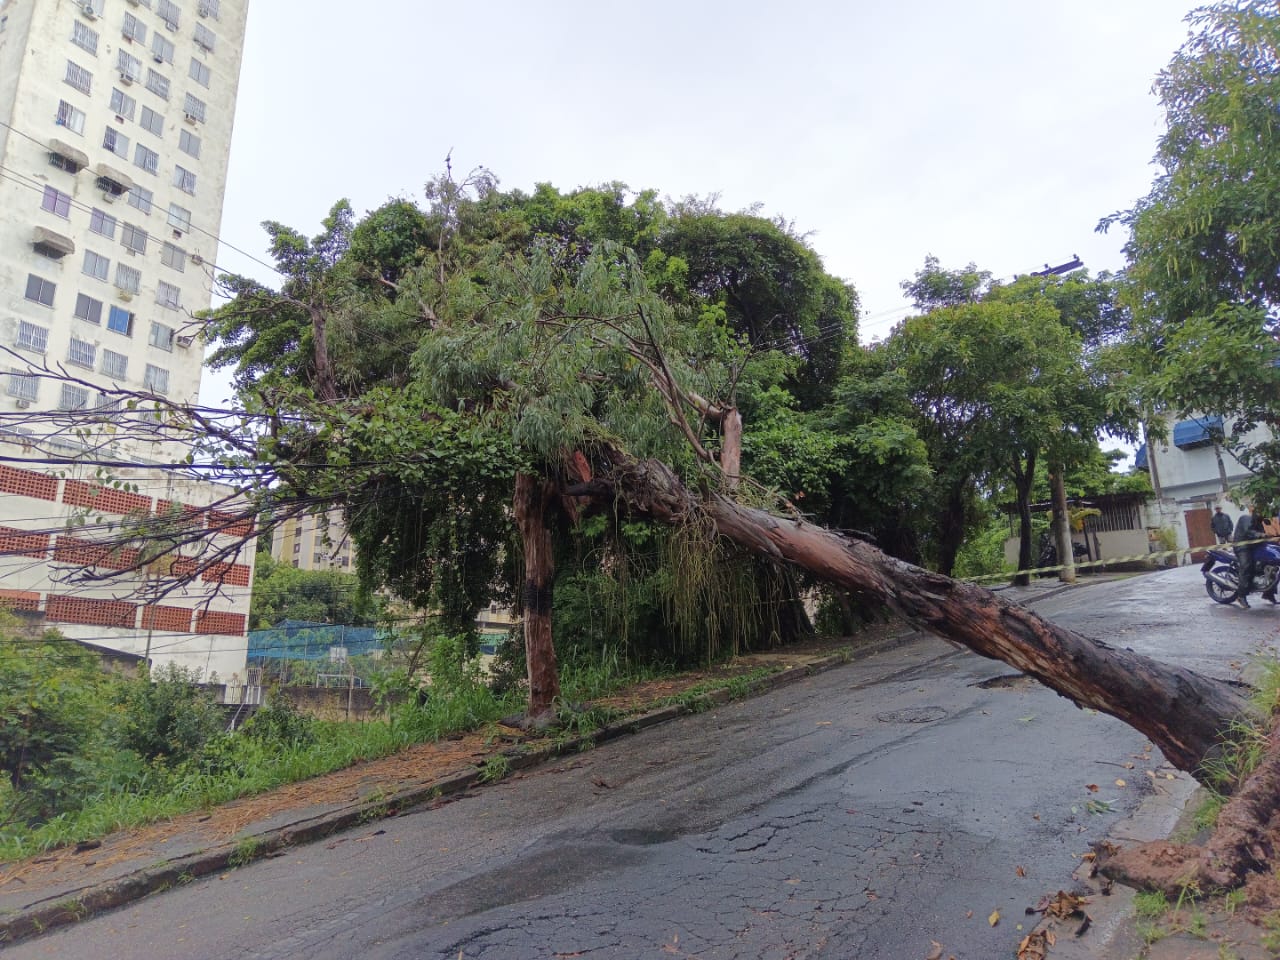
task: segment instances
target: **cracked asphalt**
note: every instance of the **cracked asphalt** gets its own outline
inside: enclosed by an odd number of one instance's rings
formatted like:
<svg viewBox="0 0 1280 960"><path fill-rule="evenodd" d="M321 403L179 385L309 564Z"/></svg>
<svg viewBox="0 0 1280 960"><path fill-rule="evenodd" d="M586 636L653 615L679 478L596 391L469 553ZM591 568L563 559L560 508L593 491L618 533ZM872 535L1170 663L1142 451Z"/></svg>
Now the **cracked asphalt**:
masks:
<svg viewBox="0 0 1280 960"><path fill-rule="evenodd" d="M685 957L761 960L925 958L937 940L946 958L1010 957L1038 918L1024 914L1042 896L1067 887L1080 855L1172 774L1136 731L1010 675L1010 669L931 638L920 639L760 696L623 738L438 806L376 823L218 877L202 880L4 951L6 960L55 957L369 960ZM1280 610L1243 611L1210 605L1190 567L1066 593L1039 606L1060 623L1218 676L1231 676L1252 645L1276 632Z"/></svg>

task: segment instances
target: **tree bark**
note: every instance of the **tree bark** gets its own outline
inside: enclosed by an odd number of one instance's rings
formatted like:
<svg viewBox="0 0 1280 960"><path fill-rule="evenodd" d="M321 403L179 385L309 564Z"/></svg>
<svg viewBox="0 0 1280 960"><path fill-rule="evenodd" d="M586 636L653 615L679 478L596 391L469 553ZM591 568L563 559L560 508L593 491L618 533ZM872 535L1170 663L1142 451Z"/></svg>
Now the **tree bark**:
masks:
<svg viewBox="0 0 1280 960"><path fill-rule="evenodd" d="M1014 474L1019 522L1019 552L1018 571L1025 571L1033 567L1036 563L1033 541L1030 495L1034 480L1035 454L1027 458L1024 471L1021 462L1015 464ZM1031 574L1019 572L1014 579L1015 584L1025 586L1030 584Z"/></svg>
<svg viewBox="0 0 1280 960"><path fill-rule="evenodd" d="M632 515L670 524L700 512L712 519L719 534L752 552L793 563L828 583L871 596L919 627L966 646L982 656L1002 660L1081 706L1093 708L1116 717L1149 737L1172 765L1202 779L1204 763L1221 755L1221 740L1231 722L1249 714L1249 703L1237 685L1173 667L1053 625L1031 611L978 586L956 581L889 557L871 545L796 519L784 519L755 508L745 507L713 493L695 494L662 462L636 459L609 446L596 450L601 462L593 480L570 488L569 493L590 499L597 508L611 509L620 502Z"/></svg>
<svg viewBox="0 0 1280 960"><path fill-rule="evenodd" d="M525 579L522 593L524 634L529 688L528 718L533 721L549 716L560 693L551 622L554 569L554 560L551 534L547 524L547 514L557 493L557 487L547 480L520 472L516 477L514 504L515 519L522 539Z"/></svg>
<svg viewBox="0 0 1280 960"><path fill-rule="evenodd" d="M1053 507L1051 511L1053 530L1059 558L1058 563L1063 566L1059 574L1059 581L1073 585L1076 581L1076 574L1069 511L1064 480L1065 468L1061 463L1054 467L1049 477Z"/></svg>

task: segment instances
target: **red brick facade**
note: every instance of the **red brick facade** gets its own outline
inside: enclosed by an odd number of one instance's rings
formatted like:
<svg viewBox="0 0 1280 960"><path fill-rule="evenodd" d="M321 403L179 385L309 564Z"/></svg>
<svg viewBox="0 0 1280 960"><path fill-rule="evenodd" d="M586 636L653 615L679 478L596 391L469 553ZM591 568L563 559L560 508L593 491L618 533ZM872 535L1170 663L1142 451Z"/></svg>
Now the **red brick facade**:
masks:
<svg viewBox="0 0 1280 960"><path fill-rule="evenodd" d="M129 629L135 628L137 620L137 606L128 602L64 596L49 594L46 605L46 619L50 621Z"/></svg>
<svg viewBox="0 0 1280 960"><path fill-rule="evenodd" d="M199 611L197 614L196 633L207 634L244 635L246 630L246 616L239 614L216 611Z"/></svg>
<svg viewBox="0 0 1280 960"><path fill-rule="evenodd" d="M95 566L118 570L125 570L135 567L139 560L139 551L131 548L118 549L65 535L60 535L55 542L53 559L58 562L83 566Z"/></svg>
<svg viewBox="0 0 1280 960"><path fill-rule="evenodd" d="M142 608L141 628L186 633L190 632L193 610L188 608L158 605L147 605Z"/></svg>
<svg viewBox="0 0 1280 960"><path fill-rule="evenodd" d="M101 512L124 515L132 513L150 513L152 505L152 497L104 486L73 480L66 480L61 502L74 506L87 508Z"/></svg>
<svg viewBox="0 0 1280 960"><path fill-rule="evenodd" d="M47 558L50 535L30 532L5 526L0 526L0 554L16 555L40 558Z"/></svg>
<svg viewBox="0 0 1280 960"><path fill-rule="evenodd" d="M0 465L0 493L17 495L52 501L57 501L58 479L44 474Z"/></svg>
<svg viewBox="0 0 1280 960"><path fill-rule="evenodd" d="M206 582L214 582L227 585L250 586L250 570L248 566L236 564L219 563L211 565L201 573L201 579Z"/></svg>
<svg viewBox="0 0 1280 960"><path fill-rule="evenodd" d="M4 589L0 589L0 609L14 610L28 612L39 612L40 594L35 592Z"/></svg>
<svg viewBox="0 0 1280 960"><path fill-rule="evenodd" d="M64 480L39 472L0 465L0 495L28 497L115 515L152 514L169 517L179 511L197 527L228 536L252 536L254 525L252 519L233 512L209 509L78 480ZM99 599L49 593L43 604L48 622L131 629L149 629L181 633L245 635L247 625L246 615L159 604L139 606L127 601ZM119 549L67 534L56 536L0 525L0 555L32 557L69 565L127 570L138 564L139 551L133 548ZM219 563L202 572L203 582L243 587L250 586L251 572L248 565ZM0 608L39 613L43 599L40 592L0 588ZM180 557L172 562L170 576L194 577L199 564L194 558Z"/></svg>

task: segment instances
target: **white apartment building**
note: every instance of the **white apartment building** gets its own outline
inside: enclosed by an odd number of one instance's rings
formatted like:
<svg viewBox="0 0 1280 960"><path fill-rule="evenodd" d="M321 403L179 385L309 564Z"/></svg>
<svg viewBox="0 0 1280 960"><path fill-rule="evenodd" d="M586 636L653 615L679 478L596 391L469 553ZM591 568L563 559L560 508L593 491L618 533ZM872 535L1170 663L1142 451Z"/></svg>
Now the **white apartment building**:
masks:
<svg viewBox="0 0 1280 960"><path fill-rule="evenodd" d="M191 314L209 307L249 0L0 0L0 603L43 616L66 635L135 653L150 651L157 662L173 659L227 676L244 670L252 548L158 600L152 582L75 582L74 566L98 572L121 559L91 548L95 531L118 532L125 516L164 512L190 515L215 540L239 531L223 501L229 489L177 478L162 466L180 461L188 449L165 434L165 418L136 409L116 392L123 390L180 402L196 401L203 356Z"/></svg>

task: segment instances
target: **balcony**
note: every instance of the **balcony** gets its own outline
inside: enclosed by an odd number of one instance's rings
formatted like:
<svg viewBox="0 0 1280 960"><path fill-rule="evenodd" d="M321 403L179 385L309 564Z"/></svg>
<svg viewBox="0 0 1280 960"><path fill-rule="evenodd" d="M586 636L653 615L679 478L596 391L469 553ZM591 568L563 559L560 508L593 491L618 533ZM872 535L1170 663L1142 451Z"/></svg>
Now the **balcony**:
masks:
<svg viewBox="0 0 1280 960"><path fill-rule="evenodd" d="M41 226L35 226L31 242L36 252L53 259L58 259L75 253L76 247L72 239Z"/></svg>

